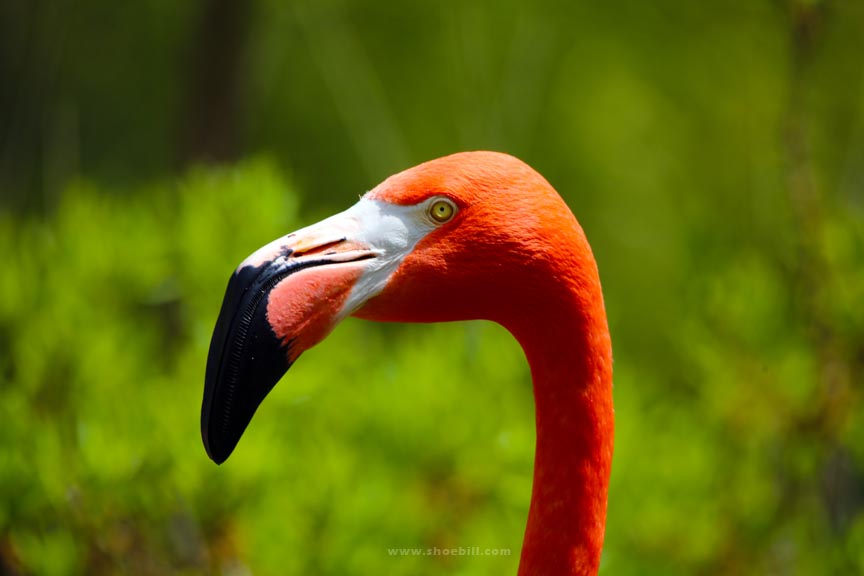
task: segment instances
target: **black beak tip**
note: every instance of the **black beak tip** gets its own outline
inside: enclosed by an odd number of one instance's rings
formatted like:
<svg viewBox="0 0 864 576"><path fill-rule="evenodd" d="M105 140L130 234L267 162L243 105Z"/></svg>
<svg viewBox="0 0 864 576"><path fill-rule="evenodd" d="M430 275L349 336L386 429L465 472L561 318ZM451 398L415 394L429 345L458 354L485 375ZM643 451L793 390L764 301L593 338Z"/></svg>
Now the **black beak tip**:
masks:
<svg viewBox="0 0 864 576"><path fill-rule="evenodd" d="M223 442L211 442L208 433L205 429L202 434L203 443L208 456L215 463L219 465L227 460L236 445L236 440L233 444L228 445Z"/></svg>
<svg viewBox="0 0 864 576"><path fill-rule="evenodd" d="M201 430L203 443L208 456L218 465L230 456L261 402L290 366L287 348L271 329L266 317L268 298L271 289L291 272L267 262L264 266L240 268L231 276L213 334L208 355L201 415Z"/></svg>

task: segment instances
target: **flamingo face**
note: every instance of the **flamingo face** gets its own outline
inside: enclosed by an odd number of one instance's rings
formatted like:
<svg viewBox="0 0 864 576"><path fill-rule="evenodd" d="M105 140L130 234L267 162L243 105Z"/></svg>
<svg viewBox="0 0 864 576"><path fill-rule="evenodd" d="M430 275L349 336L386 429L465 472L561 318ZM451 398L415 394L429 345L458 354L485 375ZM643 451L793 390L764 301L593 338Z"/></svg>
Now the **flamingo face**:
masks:
<svg viewBox="0 0 864 576"><path fill-rule="evenodd" d="M380 293L405 258L422 239L451 220L459 208L447 197L431 195L415 204L403 205L364 197L348 210L278 239L257 250L239 265L230 278L211 343L207 366L202 414L202 435L208 455L217 463L223 462L231 453L260 403L300 354L322 340L340 321L360 308L371 298Z"/></svg>
<svg viewBox="0 0 864 576"><path fill-rule="evenodd" d="M503 154L478 152L458 154L429 162L388 178L348 210L271 242L246 258L231 276L209 350L201 424L205 448L214 462L221 463L230 455L260 403L300 354L324 339L339 322L350 315L378 321L430 322L487 318L508 326L532 298L533 281L548 277L549 246L563 221L537 217L537 213L564 213L563 227L578 226L564 203L541 176L516 159ZM514 270L522 282L513 286Z"/></svg>

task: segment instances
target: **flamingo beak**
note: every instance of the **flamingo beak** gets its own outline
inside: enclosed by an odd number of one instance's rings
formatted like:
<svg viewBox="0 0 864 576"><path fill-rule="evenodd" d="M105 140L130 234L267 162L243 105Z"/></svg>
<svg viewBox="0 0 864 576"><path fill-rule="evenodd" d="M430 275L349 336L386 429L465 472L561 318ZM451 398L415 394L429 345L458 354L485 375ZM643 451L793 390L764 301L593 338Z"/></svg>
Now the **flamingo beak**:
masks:
<svg viewBox="0 0 864 576"><path fill-rule="evenodd" d="M241 263L230 278L211 341L207 363L201 421L203 443L210 458L219 465L231 454L261 402L302 352L320 342L340 320L352 312L351 293L357 282L379 253L366 242L356 239L364 224L355 211L349 210L279 239L261 248Z"/></svg>

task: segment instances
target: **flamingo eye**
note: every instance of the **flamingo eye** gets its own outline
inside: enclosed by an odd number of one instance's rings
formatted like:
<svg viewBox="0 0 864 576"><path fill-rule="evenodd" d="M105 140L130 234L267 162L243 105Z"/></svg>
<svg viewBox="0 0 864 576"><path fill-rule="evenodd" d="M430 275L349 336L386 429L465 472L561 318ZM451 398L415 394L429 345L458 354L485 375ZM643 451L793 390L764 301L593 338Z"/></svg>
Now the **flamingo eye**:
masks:
<svg viewBox="0 0 864 576"><path fill-rule="evenodd" d="M437 223L442 224L451 220L454 216L456 212L456 207L449 199L438 199L431 204L428 209L428 215Z"/></svg>

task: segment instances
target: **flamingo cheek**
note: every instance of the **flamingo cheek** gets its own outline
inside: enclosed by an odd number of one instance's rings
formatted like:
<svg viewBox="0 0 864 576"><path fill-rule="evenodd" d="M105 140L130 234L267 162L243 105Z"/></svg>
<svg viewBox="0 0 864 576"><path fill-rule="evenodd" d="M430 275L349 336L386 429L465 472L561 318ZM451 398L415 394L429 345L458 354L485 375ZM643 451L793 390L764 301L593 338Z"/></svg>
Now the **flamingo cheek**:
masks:
<svg viewBox="0 0 864 576"><path fill-rule="evenodd" d="M267 321L271 329L288 351L289 362L294 362L301 353L322 341L345 316L345 304L353 287L362 274L363 266L352 262L306 269L287 277L277 284L270 293L266 313Z"/></svg>

